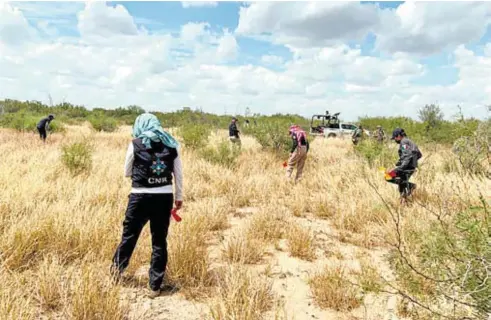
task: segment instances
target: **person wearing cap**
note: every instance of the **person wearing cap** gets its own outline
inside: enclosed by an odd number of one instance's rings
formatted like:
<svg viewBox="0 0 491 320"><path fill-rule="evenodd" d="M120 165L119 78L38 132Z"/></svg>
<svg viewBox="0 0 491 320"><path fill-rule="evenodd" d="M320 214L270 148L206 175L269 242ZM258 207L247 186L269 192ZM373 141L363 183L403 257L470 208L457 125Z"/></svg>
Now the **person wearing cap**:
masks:
<svg viewBox="0 0 491 320"><path fill-rule="evenodd" d="M382 143L385 139L385 133L381 126L379 125L377 125L377 130L375 132L374 136L379 143Z"/></svg>
<svg viewBox="0 0 491 320"><path fill-rule="evenodd" d="M39 133L41 139L45 142L47 137L47 130L49 129L49 125L52 120L54 120L55 116L51 114L46 117L41 119L37 124L37 129Z"/></svg>
<svg viewBox="0 0 491 320"><path fill-rule="evenodd" d="M397 184L399 186L399 190L401 197L401 201L411 195L417 185L408 181L418 166L418 161L423 155L416 144L408 138L403 128L397 128L393 131L391 140L393 140L400 145L398 152L399 156L399 160L396 164L395 168L386 172L388 173L392 171L396 174L392 180L388 180L388 182Z"/></svg>
<svg viewBox="0 0 491 320"><path fill-rule="evenodd" d="M291 179L291 176L295 166L297 169L296 173L295 182L297 182L302 178L303 170L309 149L309 143L307 139L305 131L296 125L292 125L289 129L289 134L292 139L292 147L290 153L289 159L287 163L287 169L286 171L287 179Z"/></svg>
<svg viewBox="0 0 491 320"><path fill-rule="evenodd" d="M238 144L240 147L241 143L241 140L239 136L240 131L239 131L237 127L237 123L238 121L236 117L233 117L231 122L229 126L229 139L234 143Z"/></svg>

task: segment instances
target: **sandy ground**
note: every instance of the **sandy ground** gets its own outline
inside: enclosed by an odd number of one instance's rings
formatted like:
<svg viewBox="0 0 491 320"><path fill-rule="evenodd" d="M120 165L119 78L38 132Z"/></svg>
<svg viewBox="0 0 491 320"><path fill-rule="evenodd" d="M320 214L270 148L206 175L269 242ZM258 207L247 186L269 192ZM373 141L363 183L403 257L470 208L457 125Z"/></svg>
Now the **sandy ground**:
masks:
<svg viewBox="0 0 491 320"><path fill-rule="evenodd" d="M272 266L268 273L274 282L273 287L276 294L283 300L284 304L281 310L272 311L265 314L264 319L277 319L279 313L282 319L306 320L311 319L332 319L397 320L395 307L396 303L395 297L384 294L367 294L361 307L346 313L320 309L314 303L307 280L310 273L325 265L341 264L355 270L360 267L358 257L362 256L366 257L377 266L384 276L390 278L391 272L384 259L385 250L379 249L368 250L346 243L339 241L337 233L327 220L314 219L307 216L296 218L297 223L310 227L316 233L317 253L317 259L311 262L292 257L287 252L285 239L281 240L277 248L271 247L262 263L250 266L251 270L261 272L268 266ZM195 302L186 300L180 293L158 297L152 300L145 296L144 285L148 266L142 266L136 274L141 277L142 285L138 288L133 287L125 288L123 299L131 302L131 319L153 319L157 320L174 319L209 319L208 306L204 303ZM218 259L222 243L248 220L256 212L255 208L244 208L237 210L240 214L230 219L230 227L217 235L215 240L217 244L210 246L210 257L218 264L224 263Z"/></svg>

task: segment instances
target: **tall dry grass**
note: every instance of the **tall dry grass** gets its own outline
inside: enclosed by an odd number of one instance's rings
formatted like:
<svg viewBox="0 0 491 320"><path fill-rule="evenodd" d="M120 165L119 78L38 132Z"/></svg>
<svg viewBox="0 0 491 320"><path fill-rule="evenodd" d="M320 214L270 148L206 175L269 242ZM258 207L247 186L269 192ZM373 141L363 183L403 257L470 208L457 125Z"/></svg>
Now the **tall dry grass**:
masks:
<svg viewBox="0 0 491 320"><path fill-rule="evenodd" d="M282 162L275 156L262 151L252 138L244 137L242 151L234 168L223 167L200 158L197 152L184 148L182 152L184 173L184 205L181 223L172 222L169 234L169 260L167 280L180 286L187 299L203 299L208 301L215 319L258 319L274 305L269 281L255 277L239 267L252 268L271 261L272 256L264 253L272 247L278 249L284 241L291 256L309 265L313 271L330 258L314 254L319 247L315 233L329 231L329 240L342 245L342 241L365 250L383 249L397 237L386 206L397 207L398 198L395 186L386 184L381 174L352 153L348 140L320 139L313 141L305 169L304 180L296 185L285 182ZM71 319L120 319L128 314L128 306L117 299L128 289L124 283L112 284L108 270L112 255L119 241L130 184L123 176L123 165L126 148L131 138L129 126L112 133L96 133L85 127L71 126L64 134L53 134L45 146L34 135L0 130L0 187L2 191L0 205L0 319L34 319L40 316L55 316ZM480 191L491 194L491 183L487 181L476 183L473 179L445 171L442 160L435 156L428 163L432 174L422 171L413 177L419 187L418 200L431 207L438 207L440 197L445 197L447 206L459 206L453 198L475 196ZM340 296L337 273L330 270L316 274L311 289L321 306L339 310L350 310L358 305L358 298L347 292ZM87 174L74 176L60 161L62 146L80 141L84 137L90 139L94 146L92 166ZM131 276L140 268L148 268L150 256L150 237L147 227L141 236L128 271ZM433 218L420 206L414 205L403 209L404 225L410 228L421 228ZM236 208L253 207L258 210L241 219L235 216ZM223 254L215 255L210 254L220 237L225 237ZM372 288L374 271L366 268L364 288ZM233 268L220 276L214 268L216 264Z"/></svg>

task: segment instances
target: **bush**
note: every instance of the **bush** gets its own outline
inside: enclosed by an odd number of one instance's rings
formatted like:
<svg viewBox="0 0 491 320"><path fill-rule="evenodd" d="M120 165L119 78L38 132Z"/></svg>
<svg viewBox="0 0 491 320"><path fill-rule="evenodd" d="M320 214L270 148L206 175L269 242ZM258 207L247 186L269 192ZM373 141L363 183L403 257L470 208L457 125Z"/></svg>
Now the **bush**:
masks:
<svg viewBox="0 0 491 320"><path fill-rule="evenodd" d="M377 167L381 166L388 167L394 166L397 160L398 155L396 150L390 150L386 144L382 144L370 139L365 139L355 146L354 152L366 159L370 167Z"/></svg>
<svg viewBox="0 0 491 320"><path fill-rule="evenodd" d="M402 236L403 239L410 234L411 241L395 244L396 249L391 250L390 261L395 270L398 282L404 293L411 297L416 302L415 307L430 306L430 313L437 312L444 315L450 319L465 319L456 315L468 315L471 310L474 317L464 317L468 319L484 319L491 311L491 288L489 277L489 271L491 267L491 248L489 244L491 240L491 228L489 224L489 211L483 199L483 206L472 206L456 214L447 212L438 216L439 220L432 222L423 230L408 229ZM438 310L438 305L433 302L437 300L446 300L448 309Z"/></svg>
<svg viewBox="0 0 491 320"><path fill-rule="evenodd" d="M96 115L91 117L88 120L92 126L96 131L113 132L117 130L118 126L118 121L117 123L116 119L99 115L99 116Z"/></svg>
<svg viewBox="0 0 491 320"><path fill-rule="evenodd" d="M86 141L78 142L63 146L62 149L61 161L66 168L73 174L75 175L79 174L83 172L89 172L92 167L92 157L93 147Z"/></svg>
<svg viewBox="0 0 491 320"><path fill-rule="evenodd" d="M186 147L193 149L198 149L204 147L206 144L211 131L210 127L202 125L192 124L189 125L181 126L178 131L181 138Z"/></svg>
<svg viewBox="0 0 491 320"><path fill-rule="evenodd" d="M0 126L6 128L14 129L21 132L33 132L37 133L36 127L38 122L44 117L40 115L36 115L21 111L21 112L6 114L0 117ZM52 133L59 132L64 132L65 128L62 123L58 122L56 119L50 123L48 132Z"/></svg>
<svg viewBox="0 0 491 320"><path fill-rule="evenodd" d="M486 122L481 123L473 135L461 137L453 144L453 151L456 155L464 171L472 175L490 175L491 161L491 119Z"/></svg>
<svg viewBox="0 0 491 320"><path fill-rule="evenodd" d="M264 149L280 155L288 154L292 143L291 138L288 133L289 126L292 125L288 122L279 120L271 120L267 122L262 122L260 125L252 127L246 131L246 133L252 135Z"/></svg>
<svg viewBox="0 0 491 320"><path fill-rule="evenodd" d="M234 167L241 152L240 147L236 145L232 145L231 142L225 141L221 141L217 147L208 146L201 150L200 154L206 161L223 166L223 167L232 168Z"/></svg>

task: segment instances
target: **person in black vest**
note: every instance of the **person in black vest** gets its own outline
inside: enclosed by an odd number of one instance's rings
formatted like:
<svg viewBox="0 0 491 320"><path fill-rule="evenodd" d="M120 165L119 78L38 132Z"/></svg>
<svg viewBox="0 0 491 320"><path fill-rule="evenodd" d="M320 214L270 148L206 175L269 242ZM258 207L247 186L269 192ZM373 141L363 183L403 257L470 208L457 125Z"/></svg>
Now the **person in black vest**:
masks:
<svg viewBox="0 0 491 320"><path fill-rule="evenodd" d="M152 251L149 275L150 298L155 298L161 293L163 281L168 259L167 250L167 237L171 214L174 204L176 209L181 209L183 200L181 161L179 155L177 141L161 127L160 123L156 116L147 112L137 117L134 124L133 133L134 140L129 145L126 156L125 169L125 177L131 177L132 187L123 225L122 239L114 255L111 271L118 279L128 265L137 241L144 226L149 220L152 239ZM173 177L175 181L175 200L173 193Z"/></svg>
<svg viewBox="0 0 491 320"><path fill-rule="evenodd" d="M46 117L40 120L37 124L37 129L40 135L40 137L45 143L47 136L47 130L49 127L50 122L55 118L54 115L51 114Z"/></svg>
<svg viewBox="0 0 491 320"><path fill-rule="evenodd" d="M230 141L231 141L239 146L241 146L241 140L239 135L240 131L238 130L237 125L238 119L235 117L233 117L231 122L229 126L229 137Z"/></svg>
<svg viewBox="0 0 491 320"><path fill-rule="evenodd" d="M399 158L395 168L391 170L387 170L387 174L393 172L395 175L393 179L387 181L391 183L397 184L401 198L401 203L405 202L416 188L416 184L408 181L418 167L418 161L423 156L417 145L407 137L406 132L401 128L396 128L393 132L391 140L393 140L400 145L398 152Z"/></svg>

